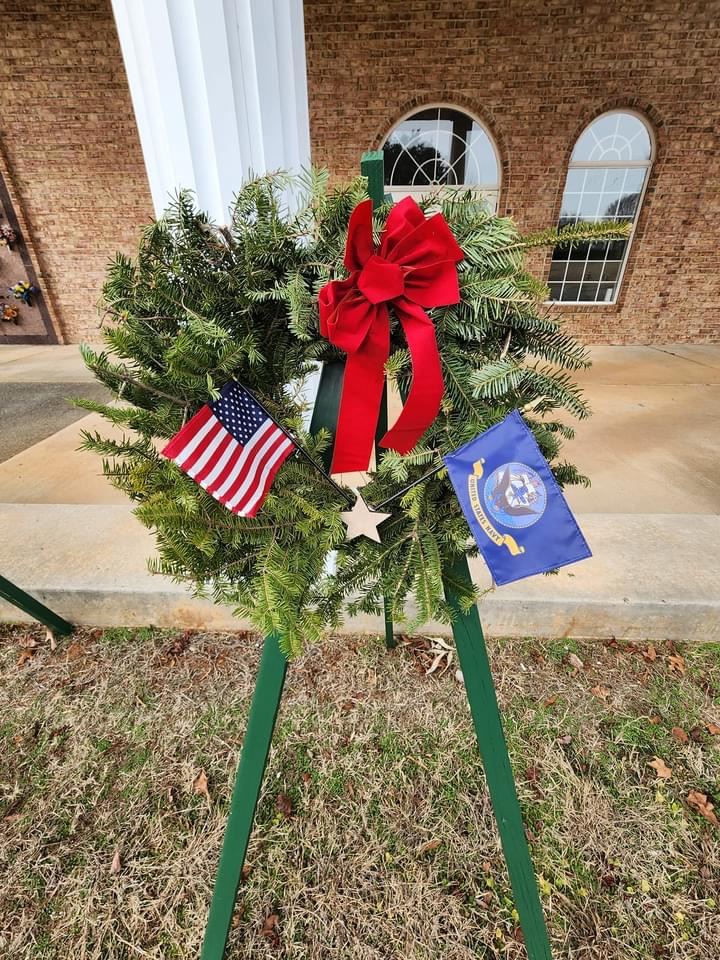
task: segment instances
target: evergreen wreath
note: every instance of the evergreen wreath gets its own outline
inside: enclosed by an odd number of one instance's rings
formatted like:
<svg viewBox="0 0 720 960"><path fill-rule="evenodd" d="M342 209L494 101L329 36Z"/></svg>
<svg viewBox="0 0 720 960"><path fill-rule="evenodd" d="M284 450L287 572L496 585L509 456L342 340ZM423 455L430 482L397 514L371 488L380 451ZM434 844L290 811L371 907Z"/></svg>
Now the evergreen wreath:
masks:
<svg viewBox="0 0 720 960"><path fill-rule="evenodd" d="M156 534L159 559L150 562L151 571L193 584L196 593L230 605L265 634L276 632L288 657L340 623L344 612L379 612L385 597L396 621L404 620L407 601L414 597L417 622L452 619L443 592L458 556L477 552L444 468L397 499L379 545L364 538L347 543L340 514L348 505L305 459L296 456L284 463L257 518L236 518L158 451L232 377L247 386L313 457L321 459L333 439L325 429L312 436L303 422L302 384L319 362L344 358L319 332L317 294L324 283L347 275L342 264L350 212L367 196L365 179L330 188L327 171L311 171L296 179L276 173L250 181L237 194L229 227L216 227L195 205L190 193L181 192L163 217L143 230L136 258L117 254L103 289L105 350L81 348L87 366L121 401L110 405L84 399L76 402L126 431L120 440L85 431L82 446L103 455L103 473L136 504L134 514ZM439 206L466 258L458 266L462 302L432 311L446 386L441 412L415 449L405 456L386 450L362 496L377 504L442 462L440 458L519 408L561 485L589 483L561 454L562 443L574 435L561 413L583 419L589 411L571 372L589 365L585 349L563 330L546 305L547 287L529 273L523 261L531 248L627 236L622 224L582 224L523 237L510 219L490 215L484 202L470 193L454 191L420 204ZM385 370L403 392L411 381L410 358L397 321L391 317L391 354ZM467 583L450 581L454 591L468 607L478 599ZM291 213L284 203L290 189L303 199ZM391 206L376 210L374 229L379 233ZM328 574L327 558L336 552L335 571Z"/></svg>

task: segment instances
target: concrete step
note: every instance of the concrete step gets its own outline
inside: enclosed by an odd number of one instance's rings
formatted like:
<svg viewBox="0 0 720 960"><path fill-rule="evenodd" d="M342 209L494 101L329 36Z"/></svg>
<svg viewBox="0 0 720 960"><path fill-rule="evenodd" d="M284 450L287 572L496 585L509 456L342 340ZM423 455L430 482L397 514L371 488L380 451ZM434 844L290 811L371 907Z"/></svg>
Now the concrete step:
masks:
<svg viewBox="0 0 720 960"><path fill-rule="evenodd" d="M720 540L720 516L681 514L595 514L577 517L594 553L593 559L565 568L557 576L539 576L494 590L483 598L479 609L488 635L554 637L571 636L596 638L720 640L720 566L717 545ZM231 611L191 597L185 587L148 573L145 562L153 553L153 536L139 524L126 504L86 504L0 503L0 572L73 623L104 626L143 625L212 629L242 629L248 625L234 618ZM383 631L380 618L363 617L346 620L347 632ZM491 586L484 564L479 560L472 565L474 578L481 587ZM20 611L0 601L0 620L23 621ZM449 630L430 623L427 630Z"/></svg>

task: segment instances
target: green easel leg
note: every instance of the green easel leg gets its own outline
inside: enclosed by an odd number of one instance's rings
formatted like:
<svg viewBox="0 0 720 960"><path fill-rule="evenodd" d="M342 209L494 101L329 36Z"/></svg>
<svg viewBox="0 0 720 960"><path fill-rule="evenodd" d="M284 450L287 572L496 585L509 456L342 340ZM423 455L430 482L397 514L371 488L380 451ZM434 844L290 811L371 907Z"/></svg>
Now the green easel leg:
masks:
<svg viewBox="0 0 720 960"><path fill-rule="evenodd" d="M286 675L287 661L279 647L277 635L271 634L265 640L231 803L201 956L201 960L222 960L230 927L243 866L268 756Z"/></svg>
<svg viewBox="0 0 720 960"><path fill-rule="evenodd" d="M72 633L74 629L73 625L55 613L39 601L0 575L0 598L4 599L13 605L22 610L34 619L42 623L57 635L67 635Z"/></svg>
<svg viewBox="0 0 720 960"><path fill-rule="evenodd" d="M463 613L453 590L447 589L447 598L457 615L453 628L455 641L485 772L529 960L553 960L533 866L527 844L521 812L517 796L489 661L477 608L473 607L468 613ZM471 580L467 561L464 556L453 571L454 578Z"/></svg>

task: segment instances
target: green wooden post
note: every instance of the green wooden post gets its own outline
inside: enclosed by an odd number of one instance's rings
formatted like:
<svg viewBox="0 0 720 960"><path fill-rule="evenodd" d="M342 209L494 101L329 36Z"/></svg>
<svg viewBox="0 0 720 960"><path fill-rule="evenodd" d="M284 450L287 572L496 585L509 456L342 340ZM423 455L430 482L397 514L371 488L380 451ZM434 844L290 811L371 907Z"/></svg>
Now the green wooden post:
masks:
<svg viewBox="0 0 720 960"><path fill-rule="evenodd" d="M201 955L201 960L223 960L248 845L285 682L287 663L275 634L271 634L265 640L240 758ZM342 361L323 365L310 428L312 434L324 427L335 430L344 368ZM329 469L332 453L331 446L322 456L325 467Z"/></svg>
<svg viewBox="0 0 720 960"><path fill-rule="evenodd" d="M287 661L279 646L277 634L270 634L265 640L232 798L200 960L222 960L232 919L243 866L259 797L286 675Z"/></svg>
<svg viewBox="0 0 720 960"><path fill-rule="evenodd" d="M382 151L368 151L363 154L361 160L361 175L367 178L368 184L368 194L373 203L373 208L377 209L384 201L385 197L384 176L384 156ZM384 611L385 643L387 649L393 649L396 645L391 607L386 598L383 603ZM388 425L387 384L383 394L381 410L376 437L377 442L386 433ZM376 442L376 459L378 454L378 447Z"/></svg>
<svg viewBox="0 0 720 960"><path fill-rule="evenodd" d="M384 156L382 151L368 151L363 154L361 158L361 175L367 178L368 182L368 194L373 202L373 209L377 209L384 201L385 196L384 181Z"/></svg>
<svg viewBox="0 0 720 960"><path fill-rule="evenodd" d="M56 635L67 635L72 633L74 629L73 625L55 613L39 601L0 575L0 598L4 599L16 607L22 610L34 619L42 623Z"/></svg>
<svg viewBox="0 0 720 960"><path fill-rule="evenodd" d="M529 960L553 960L533 866L528 847L505 738L489 661L477 607L473 606L466 614L462 611L457 597L450 587L446 587L446 596L456 615L453 627L455 642L491 799ZM452 571L453 579L471 581L467 559L463 556Z"/></svg>

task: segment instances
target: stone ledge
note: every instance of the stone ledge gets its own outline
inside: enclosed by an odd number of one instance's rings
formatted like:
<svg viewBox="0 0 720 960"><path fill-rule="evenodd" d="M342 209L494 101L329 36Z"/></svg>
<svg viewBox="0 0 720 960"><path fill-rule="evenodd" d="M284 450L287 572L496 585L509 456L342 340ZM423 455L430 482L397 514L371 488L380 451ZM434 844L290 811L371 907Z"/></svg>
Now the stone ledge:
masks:
<svg viewBox="0 0 720 960"><path fill-rule="evenodd" d="M716 547L720 537L720 516L587 514L578 518L595 554L591 560L563 569L558 575L528 579L493 591L481 603L481 616L487 634L512 636L720 640L720 564ZM154 553L152 537L133 517L127 505L1 504L0 509L0 572L74 623L104 626L154 626L213 629L245 629L248 624L233 617L231 611L191 597L184 587L148 573L145 560ZM380 618L362 617L347 620L345 630L349 632L383 632ZM0 601L0 621L23 621L23 613ZM483 562L475 561L472 570L480 587L490 586ZM429 623L425 630L448 632L448 628Z"/></svg>

